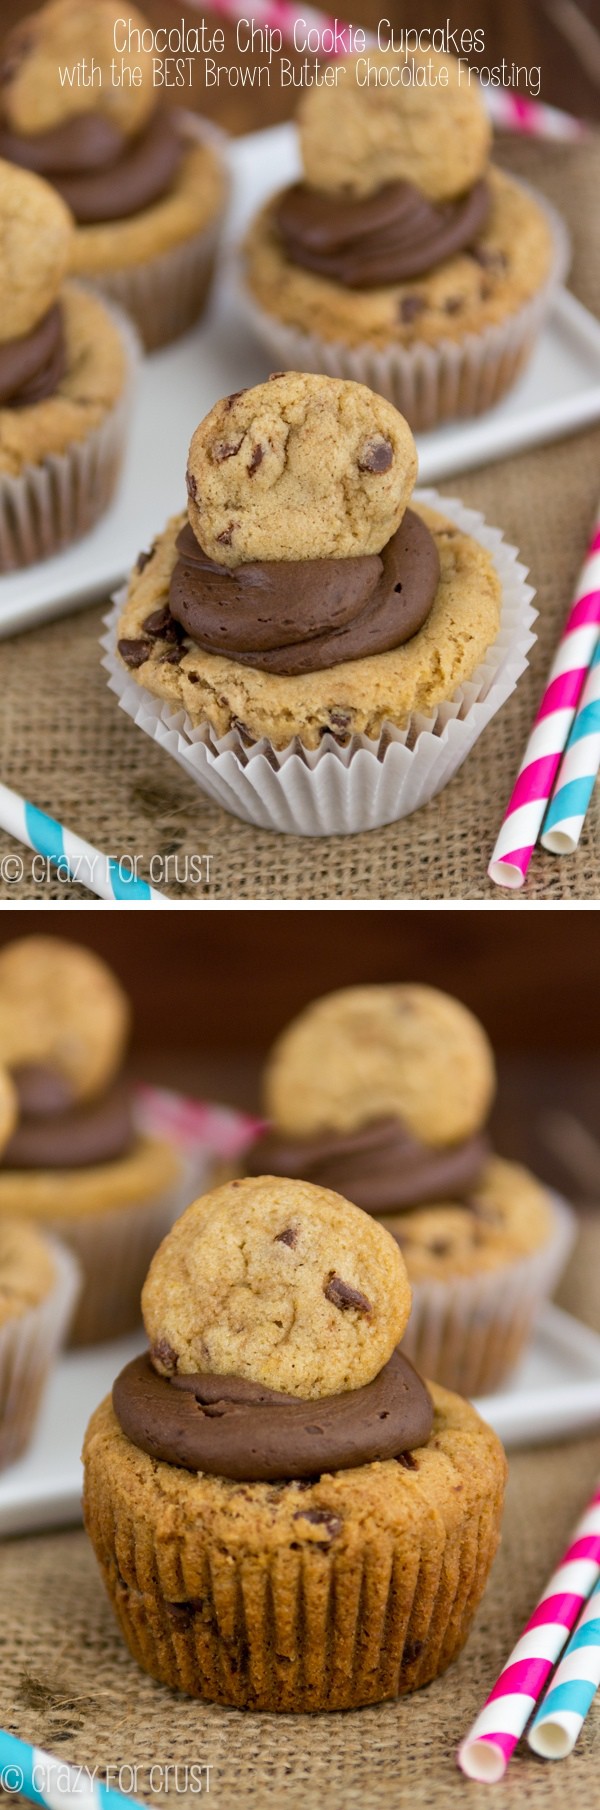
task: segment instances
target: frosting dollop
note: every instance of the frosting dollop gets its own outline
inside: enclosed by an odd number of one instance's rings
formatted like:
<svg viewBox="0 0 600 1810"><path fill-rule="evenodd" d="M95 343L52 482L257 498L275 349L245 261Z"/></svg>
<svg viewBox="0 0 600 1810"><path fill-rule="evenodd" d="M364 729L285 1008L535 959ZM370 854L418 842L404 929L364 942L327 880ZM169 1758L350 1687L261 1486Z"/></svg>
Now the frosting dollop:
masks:
<svg viewBox="0 0 600 1810"><path fill-rule="evenodd" d="M430 1203L456 1202L476 1184L490 1152L489 1140L479 1133L459 1144L439 1149L425 1146L394 1118L366 1124L351 1132L330 1131L306 1140L292 1140L270 1128L260 1137L244 1158L249 1175L270 1174L305 1180L340 1193L374 1216Z"/></svg>
<svg viewBox="0 0 600 1810"><path fill-rule="evenodd" d="M185 151L184 139L170 111L157 109L146 129L132 142L111 122L94 115L84 115L28 138L0 129L0 156L48 178L67 203L79 224L95 224L125 218L144 209L168 192Z"/></svg>
<svg viewBox="0 0 600 1810"><path fill-rule="evenodd" d="M398 529L379 555L339 559L254 562L232 568L216 565L201 549L188 523L177 538L178 560L170 580L169 612L197 645L258 669L293 676L389 650L402 644L420 629L430 612L439 582L439 556L433 536L419 515L407 508Z"/></svg>
<svg viewBox="0 0 600 1810"><path fill-rule="evenodd" d="M60 304L56 303L30 333L21 337L0 342L0 406L25 407L39 402L54 394L66 370L66 351L62 310Z"/></svg>
<svg viewBox="0 0 600 1810"><path fill-rule="evenodd" d="M14 1071L13 1078L19 1103L19 1120L16 1128L2 1152L0 1167L13 1170L66 1169L83 1168L117 1160L132 1148L136 1135L131 1087L120 1081L98 1098L80 1105L75 1105L67 1082L54 1071L42 1065L30 1064Z"/></svg>
<svg viewBox="0 0 600 1810"><path fill-rule="evenodd" d="M303 1400L234 1377L209 1374L162 1377L156 1373L148 1353L131 1361L121 1372L113 1387L113 1407L122 1429L131 1442L156 1459L192 1470L247 1482L301 1479L399 1456L427 1442L433 1423L433 1405L425 1384L398 1348L376 1378L364 1387L316 1400Z"/></svg>
<svg viewBox="0 0 600 1810"><path fill-rule="evenodd" d="M394 182L359 200L318 191L299 181L284 191L276 205L273 218L291 261L352 288L367 289L408 279L424 273L471 244L485 224L491 203L488 184L482 179L457 201L434 203L410 182Z"/></svg>

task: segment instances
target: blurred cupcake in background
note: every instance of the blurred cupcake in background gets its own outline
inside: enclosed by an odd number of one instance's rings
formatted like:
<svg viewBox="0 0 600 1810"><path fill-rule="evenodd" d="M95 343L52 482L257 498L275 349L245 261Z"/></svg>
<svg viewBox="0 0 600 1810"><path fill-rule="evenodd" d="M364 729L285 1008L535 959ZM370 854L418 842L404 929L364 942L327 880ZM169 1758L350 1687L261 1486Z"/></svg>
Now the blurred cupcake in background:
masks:
<svg viewBox="0 0 600 1810"><path fill-rule="evenodd" d="M464 1394L480 1394L498 1386L521 1355L540 1304L553 1292L573 1238L572 1213L526 1170L493 1154L485 1126L495 1090L494 1056L482 1026L460 1002L427 986L394 985L350 988L313 1002L280 1036L268 1061L264 1086L264 1106L270 1125L244 1160L248 1172L297 1177L340 1191L366 1211L380 1217L401 1246L413 1290L413 1309L404 1347L423 1373Z"/></svg>
<svg viewBox="0 0 600 1810"><path fill-rule="evenodd" d="M148 40L147 22L134 6L124 14L117 0L55 0L15 25L6 38L0 61L0 156L46 177L68 204L77 223L70 268L127 308L148 351L165 344L191 327L201 313L210 284L227 193L227 180L217 133L180 108L165 107L153 82L153 54L140 45ZM85 86L60 80L60 71L82 61L102 75ZM115 84L111 78L112 60L140 70L140 81Z"/></svg>
<svg viewBox="0 0 600 1810"><path fill-rule="evenodd" d="M475 78L467 81L456 57L415 51L411 82L392 85L388 53L369 53L370 81L364 83L365 58L344 58L336 85L308 88L297 110L302 168L300 179L270 198L253 223L244 250L244 300L253 327L277 364L362 381L394 402L417 432L452 418L473 416L490 407L510 388L526 364L555 289L568 267L568 240L563 224L543 197L490 163L491 129Z"/></svg>
<svg viewBox="0 0 600 1810"><path fill-rule="evenodd" d="M0 1469L13 1462L25 1450L33 1432L44 1388L56 1356L65 1339L77 1297L80 1281L78 1266L72 1254L55 1241L22 1220L1 1219L0 1224ZM16 1122L17 1099L6 1071L0 1069L0 1146L4 1141L10 1121Z"/></svg>
<svg viewBox="0 0 600 1810"><path fill-rule="evenodd" d="M130 1006L116 978L96 955L77 944L34 935L13 942L0 951L0 1046L15 1097L14 1124L6 1136L0 1160L0 1219L30 1220L40 1232L55 1234L72 1250L83 1271L83 1286L72 1329L71 1343L85 1344L126 1333L138 1323L140 1286L153 1253L186 1198L186 1165L175 1139L154 1136L141 1120L133 1089L121 1072L130 1024Z"/></svg>
<svg viewBox="0 0 600 1810"><path fill-rule="evenodd" d="M80 286L66 281L75 231L71 214L60 196L36 175L0 160L0 560L0 573L26 566L60 551L92 528L111 502L120 471L130 410L131 379L138 346L127 319Z"/></svg>

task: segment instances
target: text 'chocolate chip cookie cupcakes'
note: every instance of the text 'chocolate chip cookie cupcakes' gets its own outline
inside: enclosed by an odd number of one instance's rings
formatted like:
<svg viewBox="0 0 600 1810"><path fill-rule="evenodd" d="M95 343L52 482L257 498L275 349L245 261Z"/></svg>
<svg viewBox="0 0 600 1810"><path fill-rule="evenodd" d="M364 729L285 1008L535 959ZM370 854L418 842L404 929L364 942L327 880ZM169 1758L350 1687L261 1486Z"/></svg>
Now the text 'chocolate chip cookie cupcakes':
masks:
<svg viewBox="0 0 600 1810"><path fill-rule="evenodd" d="M279 1036L268 1063L264 1083L264 1106L270 1125L244 1159L249 1174L267 1171L339 1190L387 1228L400 1245L413 1291L413 1307L403 1346L420 1369L448 1387L479 1395L499 1385L520 1356L541 1303L554 1291L574 1237L572 1213L525 1169L494 1154L485 1126L496 1086L492 1051L482 1026L460 1002L425 985L358 986L316 1000Z"/></svg>
<svg viewBox="0 0 600 1810"><path fill-rule="evenodd" d="M515 551L475 513L432 492L413 494L418 461L412 433L397 409L361 384L289 371L217 402L191 439L187 469L188 510L171 520L139 560L109 622L106 665L123 708L224 806L259 826L313 835L364 829L404 816L440 789L463 760L482 728L512 690L531 641L531 595Z"/></svg>
<svg viewBox="0 0 600 1810"><path fill-rule="evenodd" d="M168 1686L225 1705L267 1711L317 1711L353 1708L398 1696L429 1682L448 1666L464 1645L498 1545L506 1465L499 1441L470 1405L418 1376L400 1345L410 1311L410 1288L400 1249L381 1224L329 1189L265 1176L231 1182L193 1202L154 1257L141 1299L150 1350L125 1367L89 1424L85 1440L84 1520L129 1651L143 1668Z"/></svg>
<svg viewBox="0 0 600 1810"><path fill-rule="evenodd" d="M86 1344L125 1333L139 1323L139 1290L152 1254L185 1200L187 1178L177 1147L142 1126L132 1088L120 1075L129 1029L129 1004L117 980L98 957L79 944L33 935L6 945L0 952L0 1047L14 1102L13 1121L0 1150L0 1232L4 1219L27 1219L41 1231L57 1234L79 1261L84 1281L72 1328L72 1343Z"/></svg>
<svg viewBox="0 0 600 1810"><path fill-rule="evenodd" d="M54 554L90 530L109 505L118 480L128 419L136 340L127 319L80 286L63 280L69 265L74 234L73 220L63 200L39 176L0 160L0 573L23 567Z"/></svg>
<svg viewBox="0 0 600 1810"><path fill-rule="evenodd" d="M12 1220L1 1217L0 1222L0 1470L17 1459L27 1447L33 1433L46 1382L69 1329L80 1286L80 1272L73 1254L64 1245L21 1218Z"/></svg>
<svg viewBox="0 0 600 1810"><path fill-rule="evenodd" d="M218 134L181 109L165 104L154 57L147 46L149 27L135 7L124 9L117 0L54 0L12 27L0 56L0 156L45 176L69 205L76 223L69 268L128 309L148 351L169 342L190 327L200 315L210 283L227 195L227 180ZM95 74L86 86L60 79L77 62ZM112 80L112 65L125 72L118 84Z"/></svg>
<svg viewBox="0 0 600 1810"><path fill-rule="evenodd" d="M418 432L451 418L473 416L490 407L511 387L527 362L557 284L568 268L568 242L563 224L543 197L490 163L491 132L474 73L454 57L430 52L401 57L373 51L336 64L336 85L307 89L297 112L303 173L298 181L271 197L254 221L243 250L242 305L255 331L278 363L366 382L394 402Z"/></svg>

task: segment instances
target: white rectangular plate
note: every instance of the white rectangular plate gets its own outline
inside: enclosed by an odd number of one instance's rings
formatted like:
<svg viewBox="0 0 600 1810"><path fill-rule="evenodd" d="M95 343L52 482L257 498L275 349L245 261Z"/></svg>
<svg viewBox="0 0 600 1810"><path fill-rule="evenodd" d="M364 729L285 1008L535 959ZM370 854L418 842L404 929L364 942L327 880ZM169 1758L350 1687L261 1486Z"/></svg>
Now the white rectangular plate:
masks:
<svg viewBox="0 0 600 1810"><path fill-rule="evenodd" d="M270 371L268 356L257 346L237 314L233 290L224 269L209 314L200 327L173 346L144 360L140 373L129 448L118 496L107 515L87 537L65 552L22 573L0 578L0 638L67 612L107 593L124 578L140 550L147 546L171 513L184 507L186 452L193 429L219 396L262 380ZM600 323L566 291L560 292L527 372L507 398L481 418L444 427L419 437L420 480L428 483L506 456L509 452L556 438L600 417ZM229 145L235 195L227 235L230 243L237 239L254 211L272 189L292 179L298 170L294 128L284 125L238 139Z"/></svg>
<svg viewBox="0 0 600 1810"><path fill-rule="evenodd" d="M80 1452L86 1423L95 1406L110 1389L117 1372L143 1347L143 1334L82 1352L67 1353L58 1363L46 1395L34 1441L25 1457L0 1475L0 1536L77 1522L81 1519L81 1475ZM600 1337L565 1312L549 1305L542 1312L532 1346L504 1390L475 1403L509 1448L573 1436L600 1424Z"/></svg>

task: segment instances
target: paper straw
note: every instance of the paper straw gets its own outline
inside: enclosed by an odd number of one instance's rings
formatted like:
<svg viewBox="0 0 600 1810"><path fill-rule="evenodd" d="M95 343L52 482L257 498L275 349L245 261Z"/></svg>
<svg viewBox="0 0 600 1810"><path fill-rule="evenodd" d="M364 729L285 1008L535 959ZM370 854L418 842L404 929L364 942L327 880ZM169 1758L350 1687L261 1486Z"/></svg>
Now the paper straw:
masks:
<svg viewBox="0 0 600 1810"><path fill-rule="evenodd" d="M59 868L62 876L79 882L100 898L119 901L140 900L166 902L166 896L132 873L124 862L105 855L4 785L0 785L0 828Z"/></svg>
<svg viewBox="0 0 600 1810"><path fill-rule="evenodd" d="M488 869L489 878L500 887L517 888L523 884L541 827L588 672L595 653L600 624L600 519L599 515L578 581L574 600L563 631Z"/></svg>
<svg viewBox="0 0 600 1810"><path fill-rule="evenodd" d="M250 17L251 22L259 26L281 31L283 41L289 45L294 43L294 26L297 20L307 31L316 30L320 36L327 31L332 33L334 49L320 48L317 54L321 57L346 55L350 41L350 25L314 7L297 6L286 0L254 0L249 14L247 0L214 0L210 11L233 22ZM587 136L587 128L584 122L569 114L509 88L495 89L482 87L482 98L493 124L499 129L531 137L564 141L575 141ZM377 48L377 35L365 30L366 50ZM190 0L191 9L202 10L205 0Z"/></svg>
<svg viewBox="0 0 600 1810"><path fill-rule="evenodd" d="M600 1682L600 1580L585 1606L548 1691L542 1701L527 1737L529 1747L543 1757L556 1760L567 1757L573 1749Z"/></svg>
<svg viewBox="0 0 600 1810"><path fill-rule="evenodd" d="M600 765L600 643L599 639L582 694L580 704L573 723L540 840L544 848L556 854L572 853L578 844Z"/></svg>
<svg viewBox="0 0 600 1810"><path fill-rule="evenodd" d="M136 1097L147 1120L149 1128L162 1135L204 1150L223 1159L237 1159L254 1143L260 1132L266 1130L266 1121L232 1108L223 1107L213 1102L188 1098L173 1091L143 1084L136 1087Z"/></svg>
<svg viewBox="0 0 600 1810"><path fill-rule="evenodd" d="M0 1731L0 1787L5 1791L22 1794L29 1802L46 1807L50 1810L71 1810L122 1810L125 1805L139 1805L140 1801L108 1787L89 1768L68 1766L63 1758L57 1758L22 1741L5 1731Z"/></svg>
<svg viewBox="0 0 600 1810"><path fill-rule="evenodd" d="M466 1775L481 1782L497 1782L502 1778L521 1735L585 1602L600 1576L600 1484L576 1528L569 1546L546 1588L477 1719L458 1751L458 1764Z"/></svg>

